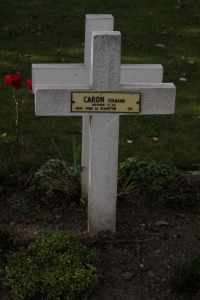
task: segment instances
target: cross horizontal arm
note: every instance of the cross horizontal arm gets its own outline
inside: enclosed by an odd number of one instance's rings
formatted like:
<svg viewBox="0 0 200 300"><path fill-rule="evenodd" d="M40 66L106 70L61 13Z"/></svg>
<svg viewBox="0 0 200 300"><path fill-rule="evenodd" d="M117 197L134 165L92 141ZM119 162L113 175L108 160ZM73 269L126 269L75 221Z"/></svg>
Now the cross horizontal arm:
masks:
<svg viewBox="0 0 200 300"><path fill-rule="evenodd" d="M175 111L175 106L176 88L174 84L172 83L161 83L159 84L153 83L149 84L123 84L122 83L121 88L124 92L135 93L140 93L141 95L141 110L139 114L143 115L147 115L158 114L156 115L165 114L173 114Z"/></svg>
<svg viewBox="0 0 200 300"><path fill-rule="evenodd" d="M85 91L91 92L92 90L90 85L75 85L72 89L72 85L36 85L35 106L36 115L41 116L79 116L94 115L95 113L84 112L77 113L71 112L71 92L75 91L78 92L82 91L87 92ZM175 97L176 89L173 83L162 83L158 84L154 83L155 84L124 84L120 85L120 90L115 92L126 93L141 93L141 110L138 114L142 115L161 114L173 114L175 109ZM119 115L124 115L123 113L119 113ZM128 113L129 115L134 114L132 113Z"/></svg>
<svg viewBox="0 0 200 300"><path fill-rule="evenodd" d="M86 71L86 65L79 63L81 64L32 64L32 78L33 92L35 92L35 85L40 84L56 84L60 85L65 84L86 84L90 83L90 72ZM120 80L121 84L130 83L161 83L163 78L163 67L159 64L122 64L120 68Z"/></svg>
<svg viewBox="0 0 200 300"><path fill-rule="evenodd" d="M122 64L120 68L120 80L121 84L136 83L161 83L163 80L163 69L162 65L158 64Z"/></svg>
<svg viewBox="0 0 200 300"><path fill-rule="evenodd" d="M35 92L35 85L38 84L56 84L60 85L65 84L89 84L90 80L90 76L89 72L86 72L85 65L83 64L33 64L32 67L32 80L33 92Z"/></svg>

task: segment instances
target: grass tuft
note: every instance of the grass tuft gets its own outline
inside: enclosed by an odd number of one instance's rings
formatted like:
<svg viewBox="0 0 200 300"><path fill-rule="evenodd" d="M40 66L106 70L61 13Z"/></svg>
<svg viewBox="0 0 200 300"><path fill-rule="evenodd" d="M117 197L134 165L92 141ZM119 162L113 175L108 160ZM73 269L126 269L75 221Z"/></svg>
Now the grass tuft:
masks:
<svg viewBox="0 0 200 300"><path fill-rule="evenodd" d="M174 260L173 273L173 281L178 291L183 292L190 292L199 290L200 286L200 259L199 254L191 254L191 253L186 256L182 257L179 257Z"/></svg>

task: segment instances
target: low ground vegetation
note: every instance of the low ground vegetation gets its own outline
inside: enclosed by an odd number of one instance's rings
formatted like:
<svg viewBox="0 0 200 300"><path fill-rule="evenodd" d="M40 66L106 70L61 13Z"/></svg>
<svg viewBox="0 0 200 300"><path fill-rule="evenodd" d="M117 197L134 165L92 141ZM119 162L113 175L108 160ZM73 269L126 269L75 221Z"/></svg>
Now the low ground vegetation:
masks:
<svg viewBox="0 0 200 300"><path fill-rule="evenodd" d="M99 253L95 250L90 250L73 239L72 234L61 231L51 231L42 236L38 237L35 241L26 248L21 248L16 252L11 252L6 256L7 264L4 271L3 282L4 285L11 289L12 296L16 300L18 300L30 298L38 294L47 299L57 300L64 299L68 300L85 298L97 282L98 280L98 275L96 267L99 260Z"/></svg>
<svg viewBox="0 0 200 300"><path fill-rule="evenodd" d="M25 184L24 189L17 187L8 192L9 184L2 180L1 193L2 197L1 210L5 215L1 219L1 250L2 254L1 275L4 293L10 292L10 297L15 300L22 299L66 299L82 299L88 295L89 299L114 299L117 291L117 282L123 280L128 289L128 294L121 286L119 299L131 299L135 293L139 293L137 289L142 283L142 271L149 280L145 283L147 291L151 291L152 295L138 294L137 297L147 297L143 299L156 299L151 286L157 285L158 295L176 299L181 299L185 292L189 295L185 299L192 299L198 295L200 284L200 279L198 275L200 270L199 257L199 245L200 181L198 170L188 172L180 170L173 166L135 158L131 158L119 165L118 196L118 208L117 235L104 233L94 238L89 237L85 234L87 203L82 202L80 193L76 193L76 201L71 190L59 188L58 180L66 184L69 177L68 167L72 180L70 184L72 191L77 190L77 185L78 172L73 173L73 167L58 159L49 161L33 173L33 181L29 180L29 186ZM159 264L158 257L153 257L157 269L153 269L148 256L152 250L154 254L162 252L160 263L167 261L169 269L165 272L159 271ZM170 241L181 242L172 247L170 257L163 249L163 239L166 239L166 246ZM159 273L168 289L168 294L157 284L155 272ZM150 238L158 249L151 250L152 245L147 247L145 241ZM141 279L136 281L136 291L130 285L131 280L135 284L135 271ZM174 247L179 247L182 241L190 243L177 252ZM112 285L105 291L109 276L114 280ZM10 176L2 167L1 179ZM32 229L38 225L45 228L42 232ZM113 264L119 269L119 273L114 274ZM179 229L177 223L188 219L191 223L179 223ZM127 260L122 259L124 252L128 253ZM68 234L69 230L74 230L74 236ZM27 228L29 228L28 238L25 238ZM190 232L183 235L182 229ZM189 241L192 231L193 241ZM108 296L109 290L114 296ZM149 266L147 271L143 265ZM172 219L171 213L177 218ZM135 242L138 245L135 250ZM172 222L177 224L172 226ZM51 229L49 233L49 223ZM14 182L12 177L10 181ZM36 232L36 241L34 231Z"/></svg>

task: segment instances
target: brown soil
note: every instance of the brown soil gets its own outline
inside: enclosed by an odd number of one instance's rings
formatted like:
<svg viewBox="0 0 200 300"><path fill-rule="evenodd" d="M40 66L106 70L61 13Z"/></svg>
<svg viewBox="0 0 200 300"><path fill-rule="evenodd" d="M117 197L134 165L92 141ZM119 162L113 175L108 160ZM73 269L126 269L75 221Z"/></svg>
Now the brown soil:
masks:
<svg viewBox="0 0 200 300"><path fill-rule="evenodd" d="M7 230L17 238L18 244L26 244L33 240L37 235L42 233L51 228L68 229L72 229L76 231L78 238L91 247L97 247L101 253L101 260L100 271L102 276L100 281L89 298L89 300L133 300L160 299L164 300L195 299L200 299L200 293L192 294L184 294L177 291L173 285L171 280L173 260L174 256L191 253L195 250L198 251L200 231L199 233L200 220L197 213L191 210L185 210L177 208L169 208L156 202L153 196L138 196L119 200L117 208L117 229L116 234L112 234L104 232L95 237L89 237L87 233L87 217L86 212L80 209L64 209L57 208L51 209L43 205L39 202L36 203L24 201L23 194L16 193L8 195L3 188L0 195L0 230ZM4 298L3 293L0 297L1 300L11 298Z"/></svg>

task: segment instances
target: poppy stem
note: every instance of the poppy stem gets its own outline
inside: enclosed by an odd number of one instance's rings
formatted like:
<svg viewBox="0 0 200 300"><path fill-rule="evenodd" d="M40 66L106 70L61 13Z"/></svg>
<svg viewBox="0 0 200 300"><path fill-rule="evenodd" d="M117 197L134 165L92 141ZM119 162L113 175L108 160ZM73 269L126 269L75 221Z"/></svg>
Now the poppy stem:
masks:
<svg viewBox="0 0 200 300"><path fill-rule="evenodd" d="M15 126L15 143L14 148L15 146L14 152L16 169L18 185L20 185L20 161L19 163L20 155L20 147L19 138L20 140L19 133L19 124L20 114L19 101L14 92L15 108L16 113Z"/></svg>

